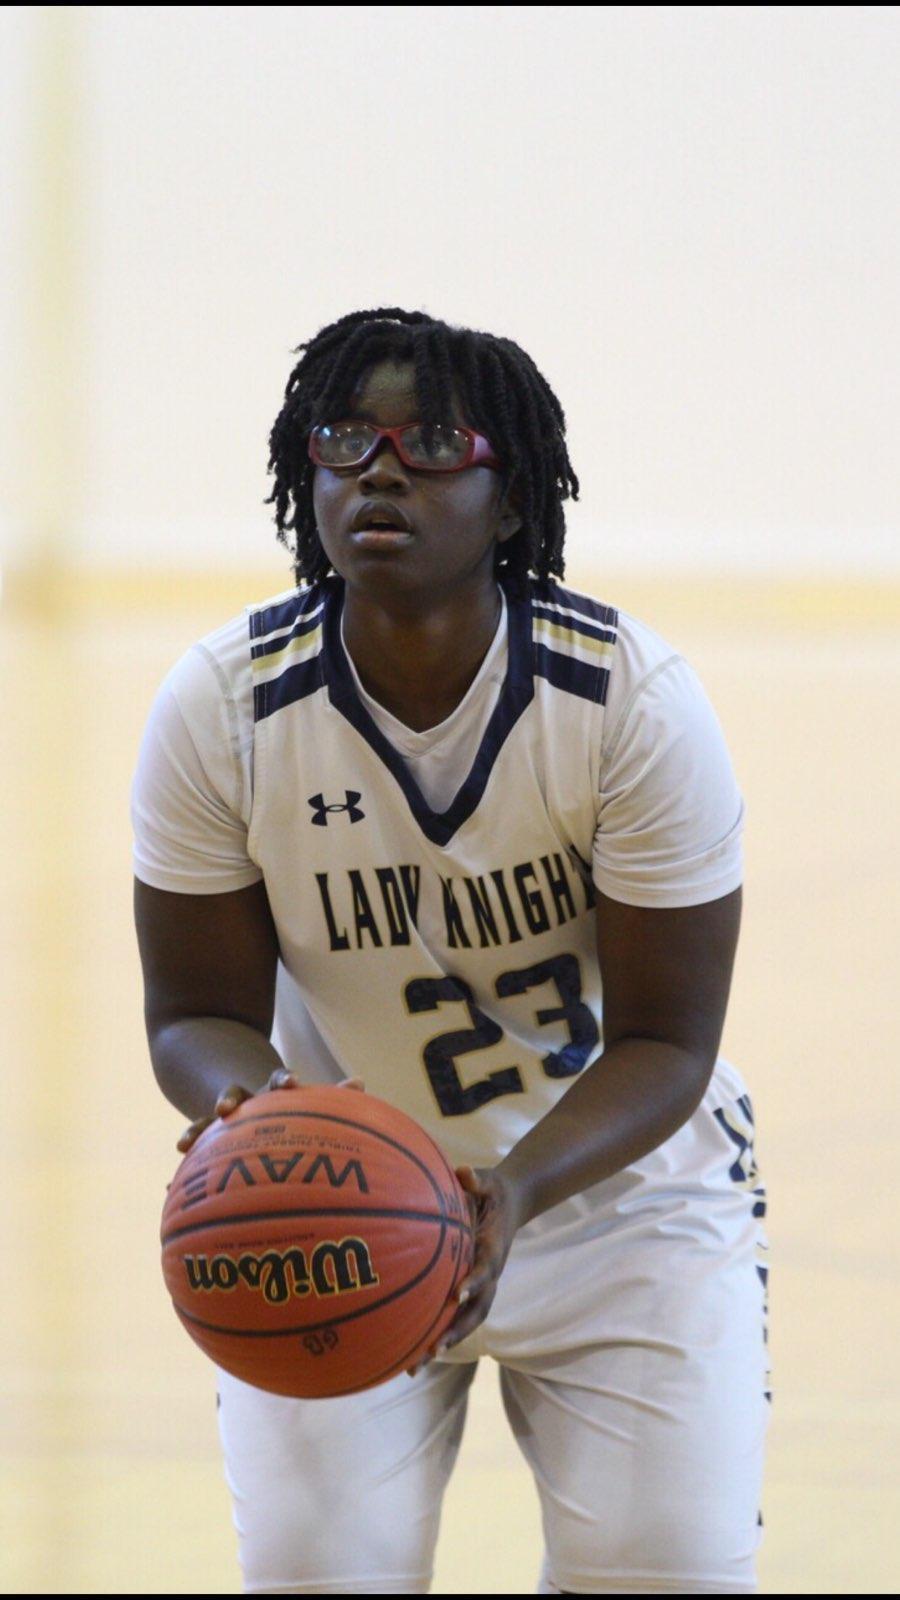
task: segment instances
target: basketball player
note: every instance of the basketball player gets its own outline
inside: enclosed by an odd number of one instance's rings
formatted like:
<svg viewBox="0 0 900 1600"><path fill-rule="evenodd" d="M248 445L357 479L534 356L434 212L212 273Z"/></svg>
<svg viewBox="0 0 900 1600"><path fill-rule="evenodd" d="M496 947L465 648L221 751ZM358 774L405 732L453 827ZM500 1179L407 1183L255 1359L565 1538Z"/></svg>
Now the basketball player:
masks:
<svg viewBox="0 0 900 1600"><path fill-rule="evenodd" d="M499 1362L503 1406L541 1497L546 1555L539 1593L753 1593L766 1406L764 1212L746 1083L718 1054L740 918L742 801L714 711L687 662L639 620L563 586L564 499L577 496L561 405L532 361L514 342L392 307L344 316L303 347L270 438L277 531L294 555L297 587L246 610L190 649L162 683L145 730L134 786L135 901L152 1063L162 1091L191 1121L178 1149L250 1095L297 1082L360 1084L417 1119L448 1153L472 1199L478 1249L452 1326L418 1369L356 1396L310 1401L282 1398L217 1373L221 1435L247 1593L426 1593L443 1495L463 1431L467 1393L480 1356Z"/></svg>

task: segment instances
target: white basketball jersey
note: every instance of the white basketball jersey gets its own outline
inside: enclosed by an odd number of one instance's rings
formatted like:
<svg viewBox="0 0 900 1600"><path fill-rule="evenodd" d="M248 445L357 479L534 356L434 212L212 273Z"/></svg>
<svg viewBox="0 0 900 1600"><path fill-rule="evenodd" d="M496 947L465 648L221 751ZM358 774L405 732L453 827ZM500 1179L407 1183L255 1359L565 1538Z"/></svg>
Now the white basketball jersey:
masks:
<svg viewBox="0 0 900 1600"><path fill-rule="evenodd" d="M531 583L523 597L507 584L507 658L503 680L496 669L472 716L476 744L446 809L434 810L411 774L415 768L378 727L362 698L341 638L343 580L332 578L256 605L199 644L172 670L148 725L135 784L136 874L163 889L216 893L264 878L280 945L274 1045L302 1080L322 1082L360 1074L369 1091L404 1109L430 1131L455 1162L493 1165L544 1115L602 1049L602 1000L595 931L595 888L637 905L694 904L727 893L741 881L741 801L714 713L686 662L649 630L610 607L554 584ZM606 727L610 673L618 673L613 726Z"/></svg>
<svg viewBox="0 0 900 1600"><path fill-rule="evenodd" d="M340 637L341 584L331 581L250 613L254 685L254 800L247 847L264 874L285 965L330 1056L435 1134L454 1160L493 1163L513 1146L600 1051L602 1006L591 871L607 681L616 639L616 612L603 605L560 589L521 600L507 594L509 636L507 677L470 770L447 810L435 813L359 699ZM283 1049L293 1057L289 1035L282 1033Z"/></svg>

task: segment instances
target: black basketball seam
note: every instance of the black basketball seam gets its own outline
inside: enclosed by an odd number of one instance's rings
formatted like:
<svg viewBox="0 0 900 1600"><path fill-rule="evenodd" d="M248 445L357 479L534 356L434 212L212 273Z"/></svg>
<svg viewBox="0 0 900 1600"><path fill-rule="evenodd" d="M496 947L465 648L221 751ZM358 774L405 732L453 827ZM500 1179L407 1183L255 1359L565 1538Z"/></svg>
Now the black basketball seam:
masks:
<svg viewBox="0 0 900 1600"><path fill-rule="evenodd" d="M398 1376L414 1352L421 1350L427 1343L432 1331L440 1320L446 1308L446 1301L424 1331L408 1346L403 1354L368 1380L361 1390L352 1381L345 1387L329 1390L327 1396L307 1396L306 1398L336 1398L346 1394L363 1392L377 1386L391 1376ZM334 1326L333 1322L318 1324L313 1328L305 1331L318 1331L320 1328ZM211 1360L216 1362L217 1358L205 1351L197 1344L197 1348ZM264 1392L284 1395L284 1391L271 1389ZM287 1396L293 1398L305 1398L300 1396ZM182 1315L176 1306L177 1314ZM192 1321L197 1319L185 1318Z"/></svg>
<svg viewBox="0 0 900 1600"><path fill-rule="evenodd" d="M404 1352L368 1380L363 1389L374 1388L391 1376L398 1376L414 1353L426 1346L432 1331L440 1321L446 1309L446 1300L424 1330L409 1344ZM409 1292L433 1266L440 1252L441 1244L422 1274L374 1305L366 1306L337 1319L333 1318L296 1330L287 1330L297 1336L335 1326L336 1322L344 1323L380 1309ZM219 1329L181 1310L173 1301L173 1307L179 1317L209 1331L224 1333L239 1339L243 1337L276 1337L280 1335L266 1330L247 1330ZM345 1394L363 1392L352 1381L344 1387L330 1390L328 1397L336 1398ZM197 1346L207 1358L221 1365L221 1359ZM470 1243L474 1243L473 1231L468 1224L463 1224L463 1229L469 1237ZM454 1285L458 1280L458 1270L454 1275ZM273 1393L284 1394L279 1390L266 1390Z"/></svg>
<svg viewBox="0 0 900 1600"><path fill-rule="evenodd" d="M241 1330L210 1324L182 1309L173 1298L173 1304L177 1313L197 1326L214 1333L231 1335L238 1338L279 1338L303 1335L353 1320L379 1310L406 1294L430 1274L440 1255L444 1242L446 1226L442 1224L437 1245L431 1258L408 1283L392 1291L381 1299L350 1311L341 1316L327 1318L315 1324L306 1324L285 1329L257 1329Z"/></svg>
<svg viewBox="0 0 900 1600"><path fill-rule="evenodd" d="M373 1387L392 1374L397 1375L414 1352L426 1345L433 1329L440 1320L446 1308L446 1300L424 1332L408 1347L402 1358L389 1365L376 1377L372 1379L365 1387ZM345 1393L357 1392L352 1385L348 1388L332 1391L333 1398ZM465 1229L473 1246L474 1255L474 1236L471 1227L466 1224ZM457 1268L454 1274L450 1295L459 1280Z"/></svg>
<svg viewBox="0 0 900 1600"><path fill-rule="evenodd" d="M356 1207L352 1208L328 1207L302 1208L246 1213L235 1213L185 1225L161 1237L160 1242L164 1249L172 1242L189 1234L224 1228L229 1225L273 1221L290 1218L299 1219L319 1217L354 1218L386 1218L419 1221L458 1230L471 1231L467 1223L442 1213L437 1214L407 1210Z"/></svg>
<svg viewBox="0 0 900 1600"><path fill-rule="evenodd" d="M369 1380L364 1388L374 1387L392 1375L398 1375L414 1352L422 1348L427 1342L433 1329L438 1323L446 1308L446 1301L438 1313L433 1317L431 1322L421 1335L409 1345L403 1355L390 1364L377 1375ZM349 1388L329 1391L328 1398L335 1398L346 1393L361 1392L351 1384Z"/></svg>
<svg viewBox="0 0 900 1600"><path fill-rule="evenodd" d="M468 1194L462 1187L443 1150L436 1146L443 1161L452 1187L459 1191L463 1197L464 1219L460 1219L462 1227L468 1235L472 1246L472 1259L467 1267L463 1268L462 1252L451 1292L456 1288L462 1276L471 1269L474 1253L475 1234L471 1220Z"/></svg>
<svg viewBox="0 0 900 1600"><path fill-rule="evenodd" d="M382 1140L405 1155L425 1176L433 1189L437 1188L433 1175L423 1161L397 1139L366 1124L333 1113L299 1110L269 1111L250 1114L242 1117L239 1126L254 1122L286 1118L303 1118L322 1121L329 1121ZM446 1159L439 1147L426 1131L413 1123L420 1135L428 1140L447 1166ZM392 1111L397 1109L400 1116L408 1115L397 1108L389 1107ZM184 1160L190 1159L190 1151Z"/></svg>

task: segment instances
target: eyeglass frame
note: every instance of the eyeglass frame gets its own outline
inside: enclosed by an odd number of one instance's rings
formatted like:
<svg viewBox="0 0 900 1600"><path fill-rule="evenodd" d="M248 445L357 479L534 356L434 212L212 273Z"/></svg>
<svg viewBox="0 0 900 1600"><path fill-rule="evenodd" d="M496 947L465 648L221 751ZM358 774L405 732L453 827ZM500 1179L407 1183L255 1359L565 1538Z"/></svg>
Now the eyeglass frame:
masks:
<svg viewBox="0 0 900 1600"><path fill-rule="evenodd" d="M333 471L354 471L368 464L379 449L384 439L388 437L402 464L415 471L423 471L445 475L462 471L473 465L482 465L501 471L502 466L487 438L473 429L454 423L450 425L467 436L468 448L465 459L456 466L444 467L428 466L408 458L401 440L402 433L408 428L425 426L421 423L410 423L394 428L382 428L358 418L362 425L374 429L376 436L370 447L357 462L338 464L319 461L314 452L314 442L320 427L341 426L340 422L316 425L310 433L308 445L308 455L315 464ZM351 417L341 421L354 421Z"/></svg>

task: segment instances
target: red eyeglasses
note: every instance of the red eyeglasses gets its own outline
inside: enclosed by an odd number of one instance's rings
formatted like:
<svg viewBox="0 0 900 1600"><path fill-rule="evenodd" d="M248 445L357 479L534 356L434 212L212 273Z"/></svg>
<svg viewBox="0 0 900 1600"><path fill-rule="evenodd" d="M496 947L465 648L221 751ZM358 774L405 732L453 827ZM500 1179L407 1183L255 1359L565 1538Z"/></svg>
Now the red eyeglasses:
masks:
<svg viewBox="0 0 900 1600"><path fill-rule="evenodd" d="M315 464L335 469L360 467L371 459L385 438L389 438L401 461L410 468L435 472L457 472L476 464L498 469L502 467L486 437L469 428L452 425L414 423L397 428L381 428L365 422L344 421L316 426L310 435L308 453Z"/></svg>

